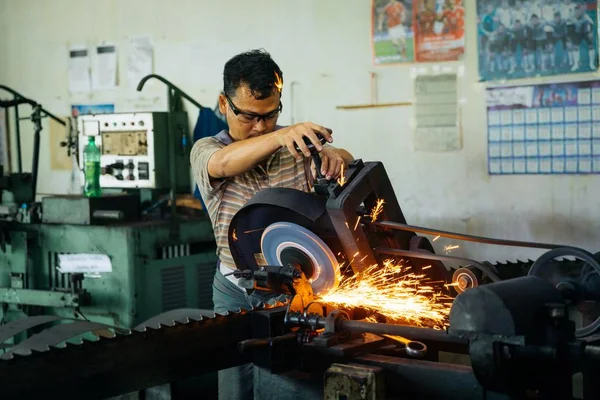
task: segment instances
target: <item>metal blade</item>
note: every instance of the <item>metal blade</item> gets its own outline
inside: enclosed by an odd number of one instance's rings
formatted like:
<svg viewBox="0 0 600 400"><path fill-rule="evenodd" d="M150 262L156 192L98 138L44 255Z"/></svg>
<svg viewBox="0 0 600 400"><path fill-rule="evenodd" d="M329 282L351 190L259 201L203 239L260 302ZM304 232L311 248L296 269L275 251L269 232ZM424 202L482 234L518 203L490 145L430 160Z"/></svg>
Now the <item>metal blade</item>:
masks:
<svg viewBox="0 0 600 400"><path fill-rule="evenodd" d="M34 316L20 319L8 322L4 325L0 325L0 343L4 342L10 338L16 335L26 331L34 327L62 319L62 317L50 315L43 315L41 316Z"/></svg>

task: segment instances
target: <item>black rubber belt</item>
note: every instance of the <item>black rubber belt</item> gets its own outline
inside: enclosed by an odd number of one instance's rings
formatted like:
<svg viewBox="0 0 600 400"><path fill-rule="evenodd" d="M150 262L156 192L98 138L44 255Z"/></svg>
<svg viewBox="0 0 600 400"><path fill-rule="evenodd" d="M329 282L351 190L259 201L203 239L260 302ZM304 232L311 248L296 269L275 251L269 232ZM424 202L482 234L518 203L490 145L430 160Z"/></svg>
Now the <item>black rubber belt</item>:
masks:
<svg viewBox="0 0 600 400"><path fill-rule="evenodd" d="M471 259L461 257L437 255L435 254L423 251L411 251L389 248L375 248L374 250L378 253L394 255L411 258L423 259L446 262L456 262L467 263L475 267L494 281L499 281L501 280L489 267L482 264L481 263Z"/></svg>
<svg viewBox="0 0 600 400"><path fill-rule="evenodd" d="M387 221L380 221L378 222L371 222L370 225L393 229L440 236L455 239L480 243L496 245L500 245L518 247L549 249L562 248L567 247L574 248L571 246L561 245L511 240L490 238L486 237L462 234L416 226L393 222Z"/></svg>

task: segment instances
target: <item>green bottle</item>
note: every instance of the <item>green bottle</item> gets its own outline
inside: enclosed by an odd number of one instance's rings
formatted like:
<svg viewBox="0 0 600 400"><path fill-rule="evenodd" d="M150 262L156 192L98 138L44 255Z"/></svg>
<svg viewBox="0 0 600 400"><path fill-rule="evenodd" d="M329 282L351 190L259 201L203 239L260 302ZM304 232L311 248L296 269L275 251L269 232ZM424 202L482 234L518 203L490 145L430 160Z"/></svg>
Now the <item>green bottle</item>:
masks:
<svg viewBox="0 0 600 400"><path fill-rule="evenodd" d="M89 136L87 145L84 150L83 157L85 181L83 191L85 197L100 197L101 195L100 179L101 169L100 162L101 154L100 149L95 145L95 136Z"/></svg>

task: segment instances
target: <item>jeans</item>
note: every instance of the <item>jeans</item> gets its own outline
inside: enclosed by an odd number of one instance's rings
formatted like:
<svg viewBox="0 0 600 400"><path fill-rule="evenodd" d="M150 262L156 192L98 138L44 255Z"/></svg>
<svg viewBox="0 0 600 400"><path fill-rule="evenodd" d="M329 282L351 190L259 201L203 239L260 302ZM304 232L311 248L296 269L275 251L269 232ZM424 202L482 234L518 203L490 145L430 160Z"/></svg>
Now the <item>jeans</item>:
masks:
<svg viewBox="0 0 600 400"><path fill-rule="evenodd" d="M305 380L301 381L290 374L273 375L267 369L256 367L251 363L240 366L218 371L219 400L271 400L280 399L293 400L316 399L323 398L323 390L321 385L315 385ZM253 307L260 307L267 303L284 300L285 296L256 293L249 295L223 276L218 267L213 282L213 294L214 312L219 313L241 309L249 310Z"/></svg>

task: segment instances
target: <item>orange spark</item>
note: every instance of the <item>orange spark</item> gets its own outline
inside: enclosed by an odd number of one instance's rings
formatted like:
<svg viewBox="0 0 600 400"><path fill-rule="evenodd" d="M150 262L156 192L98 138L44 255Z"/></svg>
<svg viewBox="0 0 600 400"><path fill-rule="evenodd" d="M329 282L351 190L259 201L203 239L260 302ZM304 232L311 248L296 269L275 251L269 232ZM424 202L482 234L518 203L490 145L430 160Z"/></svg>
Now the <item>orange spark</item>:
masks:
<svg viewBox="0 0 600 400"><path fill-rule="evenodd" d="M247 234L251 233L265 230L267 228L260 228L256 229L244 231L245 234Z"/></svg>
<svg viewBox="0 0 600 400"><path fill-rule="evenodd" d="M275 71L275 82L274 84L277 90L281 93L283 86L283 82L279 75Z"/></svg>
<svg viewBox="0 0 600 400"><path fill-rule="evenodd" d="M369 255L365 255L364 257L360 259L361 262L365 260L368 256Z"/></svg>
<svg viewBox="0 0 600 400"><path fill-rule="evenodd" d="M433 242L434 242L440 238L440 235L436 236L433 240Z"/></svg>
<svg viewBox="0 0 600 400"><path fill-rule="evenodd" d="M340 176L337 181L340 186L344 186L346 182L345 180L345 176L344 165L343 162L341 166L341 171Z"/></svg>
<svg viewBox="0 0 600 400"><path fill-rule="evenodd" d="M382 199L378 199L377 202L376 206L373 208L370 214L371 220L371 222L375 222L379 215L383 210L384 200Z"/></svg>
<svg viewBox="0 0 600 400"><path fill-rule="evenodd" d="M355 232L359 224L360 220L360 215L357 219L357 220L354 227L354 230Z"/></svg>
<svg viewBox="0 0 600 400"><path fill-rule="evenodd" d="M461 246L457 245L447 245L449 246L444 246L444 251L448 252L452 250L458 249Z"/></svg>
<svg viewBox="0 0 600 400"><path fill-rule="evenodd" d="M238 240L236 233L236 230L234 229L232 234L232 238L236 241Z"/></svg>
<svg viewBox="0 0 600 400"><path fill-rule="evenodd" d="M401 276L403 266L397 265L390 261L385 261L383 268L377 265L371 266L364 271L342 281L337 288L321 296L323 302L336 306L350 308L359 307L371 312L375 312L384 316L390 321L405 323L416 326L439 328L446 326L451 304L445 301L448 297L435 291L428 281L425 275L407 274Z"/></svg>
<svg viewBox="0 0 600 400"><path fill-rule="evenodd" d="M427 266L420 268L423 270L431 268L431 265Z"/></svg>

